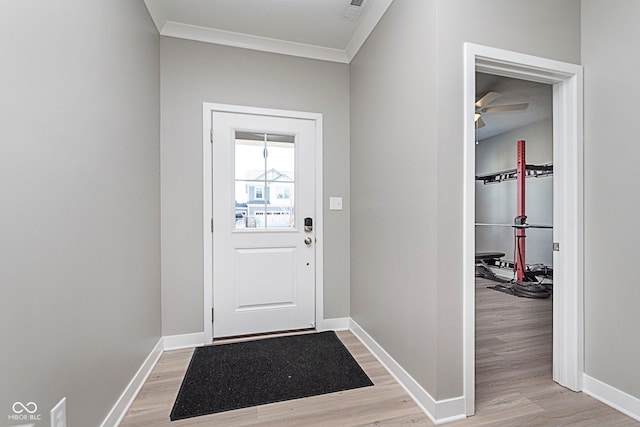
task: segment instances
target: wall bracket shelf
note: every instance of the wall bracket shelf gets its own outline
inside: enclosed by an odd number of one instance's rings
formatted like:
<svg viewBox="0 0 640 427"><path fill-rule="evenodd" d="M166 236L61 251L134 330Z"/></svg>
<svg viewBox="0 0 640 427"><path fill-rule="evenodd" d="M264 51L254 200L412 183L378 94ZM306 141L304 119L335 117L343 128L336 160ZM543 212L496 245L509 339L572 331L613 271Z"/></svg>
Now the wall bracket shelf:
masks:
<svg viewBox="0 0 640 427"><path fill-rule="evenodd" d="M484 184L488 184L499 183L505 181L517 179L517 168L476 176L476 180L483 181ZM549 163L541 165L526 164L526 178L535 178L549 176L553 176L553 163Z"/></svg>

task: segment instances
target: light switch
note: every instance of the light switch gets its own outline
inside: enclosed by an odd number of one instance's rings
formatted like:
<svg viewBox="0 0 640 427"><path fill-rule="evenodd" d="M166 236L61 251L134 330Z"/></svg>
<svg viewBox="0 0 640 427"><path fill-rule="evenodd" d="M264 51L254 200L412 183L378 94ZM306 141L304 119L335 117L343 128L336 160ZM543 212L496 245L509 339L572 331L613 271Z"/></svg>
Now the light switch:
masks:
<svg viewBox="0 0 640 427"><path fill-rule="evenodd" d="M343 208L343 201L342 197L330 197L329 200L329 209L332 210L342 210Z"/></svg>

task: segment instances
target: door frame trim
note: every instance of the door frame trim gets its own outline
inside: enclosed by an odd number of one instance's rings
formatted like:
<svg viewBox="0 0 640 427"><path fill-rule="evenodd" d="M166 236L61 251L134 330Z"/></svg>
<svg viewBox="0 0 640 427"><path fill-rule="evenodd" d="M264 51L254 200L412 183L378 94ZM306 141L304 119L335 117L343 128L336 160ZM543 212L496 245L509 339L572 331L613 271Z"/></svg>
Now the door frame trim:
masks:
<svg viewBox="0 0 640 427"><path fill-rule="evenodd" d="M314 215L316 243L315 248L315 326L318 331L323 329L324 302L323 295L323 173L323 113L316 113L255 107L203 102L203 171L203 221L202 225L203 245L203 258L204 336L205 344L213 341L212 309L213 289L213 234L211 230L211 220L213 216L213 197L212 154L211 131L213 112L221 112L312 120L315 121L316 132L315 151L315 186Z"/></svg>
<svg viewBox="0 0 640 427"><path fill-rule="evenodd" d="M467 415L473 415L475 408L475 285L474 264L475 242L475 131L474 126L475 100L475 75L477 71L553 85L554 195L553 215L554 219L553 241L561 244L561 252L554 252L554 280L564 286L554 288L553 313L553 380L575 391L581 391L584 368L584 321L583 198L583 70L582 66L465 42L464 49L464 167L463 236L463 357L465 408Z"/></svg>

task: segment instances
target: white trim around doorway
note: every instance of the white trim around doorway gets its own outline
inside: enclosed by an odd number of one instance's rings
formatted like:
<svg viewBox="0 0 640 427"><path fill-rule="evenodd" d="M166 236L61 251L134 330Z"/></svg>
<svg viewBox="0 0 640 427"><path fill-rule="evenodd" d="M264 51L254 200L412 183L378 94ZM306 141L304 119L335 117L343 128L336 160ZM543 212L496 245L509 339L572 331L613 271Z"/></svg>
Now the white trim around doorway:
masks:
<svg viewBox="0 0 640 427"><path fill-rule="evenodd" d="M315 330L324 330L323 318L324 314L323 293L323 172L323 115L319 113L293 111L203 102L203 141L203 221L202 225L203 245L203 254L204 340L205 345L213 341L212 313L213 279L213 234L211 230L211 223L213 216L213 195L211 125L213 112L219 112L236 113L313 120L316 126L315 163L315 217L316 239L315 304Z"/></svg>
<svg viewBox="0 0 640 427"><path fill-rule="evenodd" d="M584 368L583 289L584 268L583 263L583 73L582 66L469 43L464 44L464 203L463 214L463 349L465 409L468 416L475 412L475 293L474 261L475 245L475 130L474 126L475 100L475 73L480 72L549 84L553 85L554 195L554 242L560 242L560 252L554 252L554 282L563 285L554 287L553 314L553 380L575 391L581 391Z"/></svg>

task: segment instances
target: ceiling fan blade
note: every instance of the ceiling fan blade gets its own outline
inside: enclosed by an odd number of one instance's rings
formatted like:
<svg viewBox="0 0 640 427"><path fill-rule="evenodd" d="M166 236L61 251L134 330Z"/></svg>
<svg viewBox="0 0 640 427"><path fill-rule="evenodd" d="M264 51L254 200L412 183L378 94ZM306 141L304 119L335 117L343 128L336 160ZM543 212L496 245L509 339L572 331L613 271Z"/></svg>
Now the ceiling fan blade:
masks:
<svg viewBox="0 0 640 427"><path fill-rule="evenodd" d="M479 129L486 126L486 124L480 116L476 122L476 128Z"/></svg>
<svg viewBox="0 0 640 427"><path fill-rule="evenodd" d="M487 113L504 112L511 111L524 110L528 108L529 104L527 103L520 104L516 104L497 106L482 108L481 113Z"/></svg>
<svg viewBox="0 0 640 427"><path fill-rule="evenodd" d="M475 106L479 108L481 108L491 103L500 96L501 96L501 94L496 92L489 92L486 94L476 102Z"/></svg>

